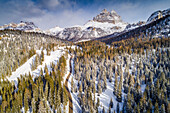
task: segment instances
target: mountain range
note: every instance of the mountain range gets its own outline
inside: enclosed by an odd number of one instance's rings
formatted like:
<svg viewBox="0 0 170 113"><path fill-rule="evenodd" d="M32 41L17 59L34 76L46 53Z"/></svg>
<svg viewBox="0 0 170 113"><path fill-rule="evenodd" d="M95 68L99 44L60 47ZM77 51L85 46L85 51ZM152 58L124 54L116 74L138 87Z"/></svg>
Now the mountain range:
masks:
<svg viewBox="0 0 170 113"><path fill-rule="evenodd" d="M58 38L63 39L70 41L76 42L83 41L101 39L107 39L112 37L118 37L123 34L129 32L133 31L137 29L142 28L142 26L150 25L152 23L159 20L159 19L167 17L166 18L166 23L164 22L160 23L161 27L163 24L163 29L158 30L161 31L154 34L155 35L165 34L169 35L170 24L169 20L170 20L169 14L170 16L170 8L168 9L161 11L160 10L153 13L151 15L147 20L146 22L142 21L140 21L136 23L132 23L132 24L122 21L121 17L113 10L111 11L110 12L105 9L96 16L91 20L88 21L88 22L81 26L80 25L76 25L71 27L65 28L61 28L58 26L55 27L44 31L39 28L32 22L26 22L22 21L18 24L14 23L6 24L2 26L0 26L0 30L7 29L19 30L27 32L36 32L43 33L54 36Z"/></svg>

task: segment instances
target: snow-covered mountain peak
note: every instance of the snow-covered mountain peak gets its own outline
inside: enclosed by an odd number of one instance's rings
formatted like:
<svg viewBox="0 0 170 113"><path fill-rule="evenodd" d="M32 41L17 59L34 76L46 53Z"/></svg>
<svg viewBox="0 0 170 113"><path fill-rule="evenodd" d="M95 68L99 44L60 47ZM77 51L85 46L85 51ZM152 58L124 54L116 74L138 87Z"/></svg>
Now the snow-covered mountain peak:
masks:
<svg viewBox="0 0 170 113"><path fill-rule="evenodd" d="M111 14L113 14L117 15L116 11L115 10L111 10Z"/></svg>
<svg viewBox="0 0 170 113"><path fill-rule="evenodd" d="M55 27L45 31L45 33L55 35L64 29L58 26Z"/></svg>
<svg viewBox="0 0 170 113"><path fill-rule="evenodd" d="M119 22L122 22L122 20L120 16L113 10L110 12L108 12L105 8L102 12L95 17L94 16L93 21L102 22L102 23L106 22L110 23L115 24Z"/></svg>

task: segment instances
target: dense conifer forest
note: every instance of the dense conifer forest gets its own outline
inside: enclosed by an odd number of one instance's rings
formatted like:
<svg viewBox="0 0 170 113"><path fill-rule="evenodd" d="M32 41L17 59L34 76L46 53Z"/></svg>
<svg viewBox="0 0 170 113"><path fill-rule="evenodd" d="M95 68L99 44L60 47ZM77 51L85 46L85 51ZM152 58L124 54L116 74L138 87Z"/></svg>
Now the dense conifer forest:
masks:
<svg viewBox="0 0 170 113"><path fill-rule="evenodd" d="M39 77L33 78L31 74L20 75L20 78L17 78L17 85L13 80L12 82L8 81L7 77L10 77L13 71L14 71L23 64L30 58L35 55L35 59L31 65L31 70L35 70L39 64L40 66L44 60L44 54L43 50L47 50L46 51L49 56L51 51L54 51L54 47L58 45L66 45L66 44L57 39L42 35L43 34L30 33L26 33L18 31L1 31L1 37L0 42L1 40L0 48L1 52L0 56L0 74L0 112L3 113L18 113L25 112L29 111L33 113L45 113L57 110L59 113L62 111L61 106L61 102L63 106L63 111L65 111L68 100L68 97L66 92L66 88L61 83L66 70L66 59L68 55L66 54L60 57L58 62L55 66L52 62L50 67L51 71L50 72L46 64L44 69L41 69ZM41 49L41 53L39 54L36 53L36 50L38 50Z"/></svg>
<svg viewBox="0 0 170 113"><path fill-rule="evenodd" d="M19 113L23 112L40 113L48 113L55 112L59 113L68 111L68 104L70 100L68 93L69 90L64 86L65 75L67 72L67 60L72 56L70 65L73 69L71 81L71 89L70 93L76 95L78 99L78 104L80 107L82 113L96 113L100 112L115 113L152 113L150 112L159 113L168 113L170 110L170 102L169 104L170 92L170 42L170 38L133 38L115 42L113 42L109 45L99 41L90 41L77 43L75 48L72 43L65 42L52 37L37 33L27 33L19 31L0 31L0 108L0 113ZM37 69L39 65L42 65L45 60L45 55L49 56L53 51L60 50L59 47L65 47L65 53L60 56L56 64L51 61L50 66L45 65L45 67L40 70L39 76L33 77L32 73L20 75L17 79L17 81L11 81L7 79L12 75L13 71L14 72L31 58L33 58L31 65L31 69L32 71ZM106 99L109 103L107 107L101 101L101 95L104 95L108 88L113 91L109 94L109 98Z"/></svg>
<svg viewBox="0 0 170 113"><path fill-rule="evenodd" d="M134 38L130 39L124 40L117 42L113 42L110 46L98 41L90 42L92 41L79 43L79 47L75 51L70 48L70 52L74 54L75 58L74 63L75 68L74 77L77 84L72 83L72 91L77 92L82 112L99 112L97 107L101 106L100 99L95 96L98 96L107 89L107 83L109 82L113 84L113 93L109 95L113 97L118 101L113 103L113 99L110 100L109 109L103 108L102 112L116 112L131 113L133 112L138 113L142 112L143 113L147 112L148 113L154 112L157 113L168 113L170 110L169 98L170 94L170 84L169 80L170 74L169 70L170 68L170 49L169 51L170 42L169 38L155 39L150 39L146 38L142 39L137 39ZM116 104L116 109L112 109L114 104Z"/></svg>

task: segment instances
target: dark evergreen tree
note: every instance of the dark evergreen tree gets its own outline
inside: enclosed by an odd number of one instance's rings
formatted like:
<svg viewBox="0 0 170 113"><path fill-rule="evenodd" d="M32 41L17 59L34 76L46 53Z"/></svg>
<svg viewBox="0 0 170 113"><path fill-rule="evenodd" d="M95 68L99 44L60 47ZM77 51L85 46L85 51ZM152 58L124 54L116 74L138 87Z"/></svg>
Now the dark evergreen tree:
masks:
<svg viewBox="0 0 170 113"><path fill-rule="evenodd" d="M71 92L73 93L74 86L74 82L72 77L71 82Z"/></svg>
<svg viewBox="0 0 170 113"><path fill-rule="evenodd" d="M117 89L118 83L117 76L118 76L116 71L115 76L114 89L114 93L113 91L114 95L117 95Z"/></svg>
<svg viewBox="0 0 170 113"><path fill-rule="evenodd" d="M117 103L117 109L116 107L117 113L121 112L119 111L120 107L119 109L119 103Z"/></svg>
<svg viewBox="0 0 170 113"><path fill-rule="evenodd" d="M112 98L111 98L109 106L112 108L113 108L113 103Z"/></svg>
<svg viewBox="0 0 170 113"><path fill-rule="evenodd" d="M102 113L105 113L105 108L103 107Z"/></svg>

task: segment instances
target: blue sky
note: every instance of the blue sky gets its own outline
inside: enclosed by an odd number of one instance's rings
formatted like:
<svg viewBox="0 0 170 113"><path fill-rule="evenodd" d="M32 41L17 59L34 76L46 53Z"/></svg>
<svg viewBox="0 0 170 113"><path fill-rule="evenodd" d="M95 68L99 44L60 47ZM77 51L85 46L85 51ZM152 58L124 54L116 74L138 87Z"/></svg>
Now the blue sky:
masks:
<svg viewBox="0 0 170 113"><path fill-rule="evenodd" d="M123 21L131 23L136 22L141 20L146 21L147 19L154 11L168 9L170 5L170 0L0 0L0 25L3 25L8 23L15 22L17 23L21 21L21 20L26 21L31 21L35 23L36 25L42 29L48 29L56 26L65 27L69 27L75 25L82 25L84 24L98 14L105 8L109 11L114 10L122 17Z"/></svg>

